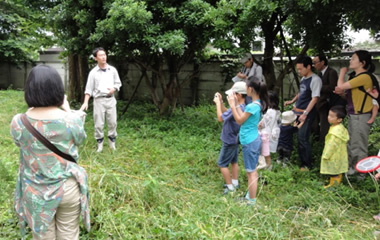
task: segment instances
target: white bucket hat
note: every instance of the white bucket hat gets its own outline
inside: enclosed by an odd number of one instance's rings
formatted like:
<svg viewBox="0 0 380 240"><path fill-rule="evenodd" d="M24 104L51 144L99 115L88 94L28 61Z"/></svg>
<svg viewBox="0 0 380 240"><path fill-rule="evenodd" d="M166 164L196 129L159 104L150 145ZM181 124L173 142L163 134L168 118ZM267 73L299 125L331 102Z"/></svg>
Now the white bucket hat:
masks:
<svg viewBox="0 0 380 240"><path fill-rule="evenodd" d="M247 94L246 89L247 86L245 81L242 81L238 82L234 83L234 84L231 89L230 89L225 92L228 96L229 95L233 93Z"/></svg>
<svg viewBox="0 0 380 240"><path fill-rule="evenodd" d="M282 118L281 123L284 124L290 124L294 122L296 120L297 116L293 111L286 111L282 113Z"/></svg>

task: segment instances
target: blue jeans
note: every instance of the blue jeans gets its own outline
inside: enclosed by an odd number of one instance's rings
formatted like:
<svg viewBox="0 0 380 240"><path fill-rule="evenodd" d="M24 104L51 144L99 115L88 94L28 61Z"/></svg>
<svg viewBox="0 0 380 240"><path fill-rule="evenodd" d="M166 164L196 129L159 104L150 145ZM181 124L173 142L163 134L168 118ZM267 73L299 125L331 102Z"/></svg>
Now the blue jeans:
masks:
<svg viewBox="0 0 380 240"><path fill-rule="evenodd" d="M298 131L297 135L298 139L298 152L301 163L301 167L306 167L311 168L313 163L312 156L312 152L311 145L309 141L310 136L311 132L311 125L314 118L311 118L307 117L303 125Z"/></svg>

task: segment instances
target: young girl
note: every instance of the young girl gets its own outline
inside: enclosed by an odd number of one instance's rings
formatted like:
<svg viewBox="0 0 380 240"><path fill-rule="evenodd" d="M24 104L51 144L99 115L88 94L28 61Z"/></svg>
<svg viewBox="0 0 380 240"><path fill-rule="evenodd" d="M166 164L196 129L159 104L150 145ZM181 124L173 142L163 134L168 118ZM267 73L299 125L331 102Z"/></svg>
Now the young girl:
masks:
<svg viewBox="0 0 380 240"><path fill-rule="evenodd" d="M261 147L261 139L258 133L258 124L261 117L261 113L266 111L268 106L268 96L265 84L255 77L252 76L248 78L246 94L252 98L252 103L248 104L243 113L238 104L236 95L227 98L236 122L241 126L239 133L239 139L242 146L242 150L245 169L247 173L248 181L248 192L244 200L247 201L247 205L255 205L256 201L256 196L258 181L258 175L256 168Z"/></svg>
<svg viewBox="0 0 380 240"><path fill-rule="evenodd" d="M342 122L346 115L346 111L344 107L339 105L331 107L329 111L328 117L328 121L331 125L328 133L325 139L325 146L322 155L320 173L330 175L330 181L328 185L323 188L328 188L335 185L339 185L342 178L342 174L348 171L347 143L349 139L349 135L347 129L343 126Z"/></svg>
<svg viewBox="0 0 380 240"><path fill-rule="evenodd" d="M238 136L240 125L237 124L234 119L230 108L228 109L224 106L221 94L217 92L214 97L214 101L216 105L217 118L219 122L224 122L222 132L220 138L223 143L217 163L223 176L225 183L224 194L228 194L229 192L233 192L239 187L238 180L238 155L239 151ZM230 90L226 91L226 94L229 95L233 92L235 93L238 100L239 107L244 111L245 104L246 90L246 86L245 82L236 82ZM229 164L231 164L231 175L228 168Z"/></svg>
<svg viewBox="0 0 380 240"><path fill-rule="evenodd" d="M281 113L278 107L279 103L279 99L277 93L273 91L268 91L269 103L268 109L259 124L259 133L261 137L262 141L261 155L265 157L265 163L264 167L271 171L272 164L271 166L271 159L270 152L275 153L277 148L279 136L280 134L280 130L279 126L281 122L281 117L280 119ZM260 170L260 164L258 168Z"/></svg>

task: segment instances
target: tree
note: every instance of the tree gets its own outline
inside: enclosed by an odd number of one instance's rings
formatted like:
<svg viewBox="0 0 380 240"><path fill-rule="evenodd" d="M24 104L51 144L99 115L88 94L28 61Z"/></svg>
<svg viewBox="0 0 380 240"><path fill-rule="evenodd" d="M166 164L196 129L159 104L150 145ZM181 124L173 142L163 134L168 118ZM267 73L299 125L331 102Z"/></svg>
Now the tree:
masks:
<svg viewBox="0 0 380 240"><path fill-rule="evenodd" d="M46 19L40 11L29 7L28 1L24 0L6 0L4 1L0 1L0 49L0 59L7 62L18 63L22 61L31 62L38 59L39 55L39 51L45 47L49 47L54 43L51 37L48 33L49 28L46 24Z"/></svg>
<svg viewBox="0 0 380 240"><path fill-rule="evenodd" d="M264 58L261 64L263 68L263 73L270 89L281 87L282 79L293 67L290 49L300 45L301 49L296 55L300 53L305 54L309 48L313 48L317 51L322 51L338 49L343 45L344 39L345 19L343 18L342 7L343 2L338 0L334 1L318 0L314 1L304 0L299 1L291 0L274 1L270 0L237 0L225 2L231 6L237 6L237 18L235 21L233 15L229 20L234 26L230 40L235 43L238 38L239 47L243 48L249 51L256 37L262 37L265 43ZM280 78L276 77L273 59L275 55L275 47L282 47L289 50L285 52L289 59L289 63L285 68L283 73L279 74ZM286 39L292 39L291 43Z"/></svg>
<svg viewBox="0 0 380 240"><path fill-rule="evenodd" d="M96 32L90 37L93 42L101 42L105 46L109 46L113 54L123 59L127 58L131 59L139 66L149 88L153 101L159 109L160 114L171 114L177 105L177 101L181 99L181 88L188 81L197 75L196 71L187 76L185 80L179 81L179 73L185 64L199 60L203 51L212 38L216 37L214 29L215 1L191 0L156 1L152 0L143 1L129 0L115 0L108 9L107 17L103 20L98 22ZM163 70L166 64L170 73L166 76ZM159 87L162 91L162 99L157 91ZM145 74L151 70L152 75Z"/></svg>

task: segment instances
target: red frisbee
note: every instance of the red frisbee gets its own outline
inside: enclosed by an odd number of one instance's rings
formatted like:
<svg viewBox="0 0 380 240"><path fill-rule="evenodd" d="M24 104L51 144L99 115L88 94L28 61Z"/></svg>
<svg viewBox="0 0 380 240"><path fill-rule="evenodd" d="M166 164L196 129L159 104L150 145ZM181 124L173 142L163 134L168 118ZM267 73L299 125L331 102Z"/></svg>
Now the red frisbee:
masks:
<svg viewBox="0 0 380 240"><path fill-rule="evenodd" d="M356 165L356 170L361 173L365 173L372 172L380 168L380 157L378 156L369 156L359 161Z"/></svg>

